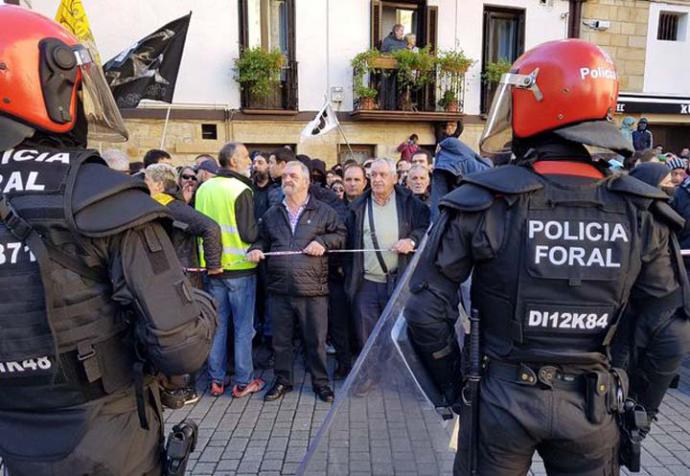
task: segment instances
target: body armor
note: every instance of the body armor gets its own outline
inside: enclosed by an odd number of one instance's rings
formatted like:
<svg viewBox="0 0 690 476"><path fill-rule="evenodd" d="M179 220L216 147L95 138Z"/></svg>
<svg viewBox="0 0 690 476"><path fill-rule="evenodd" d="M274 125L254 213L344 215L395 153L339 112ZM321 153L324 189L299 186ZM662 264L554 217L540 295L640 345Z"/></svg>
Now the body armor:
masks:
<svg viewBox="0 0 690 476"><path fill-rule="evenodd" d="M0 374L0 410L63 408L84 403L114 392L131 383L134 355L127 310L120 308L111 298L113 291L106 262L97 256L89 245L89 237L105 237L132 226L163 216L165 212L150 203L140 203L137 208L123 207L116 212L121 216L117 219L108 198L118 193L119 200L126 200L128 189L141 197L140 186L123 175L108 170L93 151L70 151L34 148L19 148L0 153L0 218ZM93 169L93 180L75 190L76 175L85 168Z"/></svg>
<svg viewBox="0 0 690 476"><path fill-rule="evenodd" d="M478 235L486 242L472 243L477 247L471 299L483 318L484 350L490 358L520 362L536 362L585 365L604 362L605 347L610 343L642 264L646 225L650 219L650 212L675 220L674 214L657 203L665 197L663 193L636 180L623 176L612 176L574 187L559 184L524 167L508 166L485 173L466 177L464 185L444 199L441 205L464 211L484 211Z"/></svg>

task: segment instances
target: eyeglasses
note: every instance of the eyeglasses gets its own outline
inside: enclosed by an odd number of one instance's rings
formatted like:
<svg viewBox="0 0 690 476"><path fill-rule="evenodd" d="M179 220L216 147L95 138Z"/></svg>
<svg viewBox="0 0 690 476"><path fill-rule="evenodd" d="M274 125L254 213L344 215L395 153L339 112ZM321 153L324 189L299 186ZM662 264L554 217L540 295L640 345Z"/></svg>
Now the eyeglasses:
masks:
<svg viewBox="0 0 690 476"><path fill-rule="evenodd" d="M197 179L198 178L194 175L190 175L185 174L181 175L181 178L185 180L189 180L196 181Z"/></svg>

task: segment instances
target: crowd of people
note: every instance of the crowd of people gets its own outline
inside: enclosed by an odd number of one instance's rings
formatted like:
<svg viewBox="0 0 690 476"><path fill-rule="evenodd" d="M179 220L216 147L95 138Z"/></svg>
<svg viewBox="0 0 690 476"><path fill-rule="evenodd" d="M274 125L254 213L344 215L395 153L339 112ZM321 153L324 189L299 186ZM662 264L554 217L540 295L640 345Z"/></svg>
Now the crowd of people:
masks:
<svg viewBox="0 0 690 476"><path fill-rule="evenodd" d="M335 379L346 378L351 368L353 357L363 346L376 323L394 287L430 223L432 155L419 146L398 161L375 157L360 163L352 159L328 169L323 161L296 154L288 147L279 147L269 153L249 152L244 145L234 142L226 144L215 157L202 154L191 164L173 167L171 154L154 148L145 154L141 168L136 165L130 170L126 155L114 149L102 153L110 167L145 181L154 200L167 207L174 220L170 238L193 284L212 294L218 306L218 325L208 362L211 395L221 396L232 381L231 395L237 399L262 390L266 383L255 376L255 366L274 369L275 380L263 397L268 401L279 399L293 388L294 341L301 341L315 394L327 403L334 398L327 371L327 349L336 355ZM164 400L194 402L199 399L193 376L180 376L164 382Z"/></svg>
<svg viewBox="0 0 690 476"><path fill-rule="evenodd" d="M493 167L492 161L482 157L459 139L454 130L442 130L434 153L418 145L418 136L413 134L397 148L399 159L371 158L360 163L351 159L327 169L324 161L293 152L289 147L279 147L269 153L249 150L239 142L228 143L215 158L207 154L198 156L193 163L173 168L171 156L165 150L148 150L141 164L130 164L125 154L114 149L102 154L110 167L144 179L154 200L168 207L176 222L171 237L182 263L195 286L208 290L219 306L219 325L208 362L211 395L220 396L232 380L231 394L237 399L262 390L267 384L255 376L255 366L275 369L275 380L263 397L268 401L279 399L293 388L294 349L303 350L315 393L326 402L334 399L326 368L327 353L333 353L337 363L333 377L340 380L348 375L354 357L367 340L396 284L433 218L437 218L440 199L459 184L463 176ZM689 148L685 148L677 155L660 151L650 143L623 162L602 155L600 165L614 173L627 173L667 192L679 213L690 219ZM171 382L170 391L190 403L199 399L193 376L185 376L182 390L179 382ZM469 301L469 281L463 285L464 300ZM643 118L641 130L647 129Z"/></svg>

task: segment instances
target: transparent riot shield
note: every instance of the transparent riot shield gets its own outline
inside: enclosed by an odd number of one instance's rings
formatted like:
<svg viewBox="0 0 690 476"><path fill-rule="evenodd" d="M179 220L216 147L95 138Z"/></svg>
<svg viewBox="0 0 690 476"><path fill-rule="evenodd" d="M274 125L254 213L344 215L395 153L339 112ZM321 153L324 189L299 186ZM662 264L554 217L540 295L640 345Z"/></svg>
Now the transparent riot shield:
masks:
<svg viewBox="0 0 690 476"><path fill-rule="evenodd" d="M347 475L352 474L393 475L452 475L456 443L457 419L441 405L442 399L418 360L406 336L404 317L404 307L409 294L408 282L421 255L425 240L402 277L388 304L343 386L323 424L310 446L296 474L313 475Z"/></svg>

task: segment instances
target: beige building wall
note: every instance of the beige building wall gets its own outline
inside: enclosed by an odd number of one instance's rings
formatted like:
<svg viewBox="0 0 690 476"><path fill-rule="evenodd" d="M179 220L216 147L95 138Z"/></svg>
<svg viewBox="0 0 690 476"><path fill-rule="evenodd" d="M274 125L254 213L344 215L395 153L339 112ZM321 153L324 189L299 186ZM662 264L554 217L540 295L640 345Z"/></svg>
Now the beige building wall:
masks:
<svg viewBox="0 0 690 476"><path fill-rule="evenodd" d="M216 154L227 141L237 141L249 144L274 144L278 147L287 144L297 144L296 152L322 159L331 167L338 161L338 149L345 146L345 141L336 129L326 135L299 143L300 131L305 127L306 122L300 122L260 120L205 121L191 120L170 120L167 127L165 143L163 148L173 156L175 165L192 163L196 156L203 153ZM434 146L435 140L433 124L428 122L341 122L342 129L351 145L375 145L375 156L399 159L398 145L414 133L418 135L420 145ZM141 161L146 151L153 148L160 148L165 120L139 119L128 119L126 122L130 136L129 142L121 144L92 143L91 147L103 150L114 148L122 150L127 153L130 161ZM206 140L202 138L201 123L217 125L218 140ZM469 145L475 146L474 141L474 126L466 126L464 135L473 138Z"/></svg>
<svg viewBox="0 0 690 476"><path fill-rule="evenodd" d="M621 91L639 92L643 90L647 36L649 16L649 0L590 0L583 4L581 32L580 38L594 42L607 51L615 63L619 74ZM612 22L606 31L597 31L584 24L594 20L603 20Z"/></svg>

